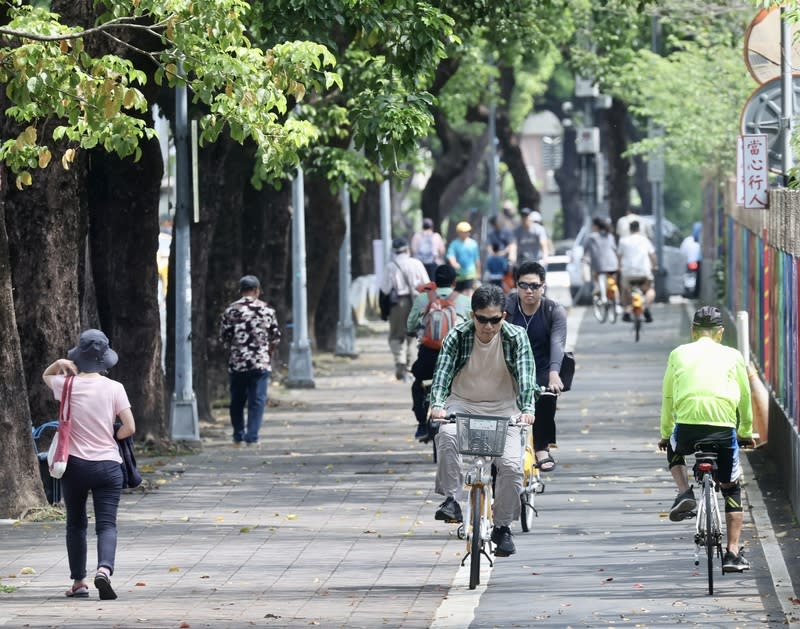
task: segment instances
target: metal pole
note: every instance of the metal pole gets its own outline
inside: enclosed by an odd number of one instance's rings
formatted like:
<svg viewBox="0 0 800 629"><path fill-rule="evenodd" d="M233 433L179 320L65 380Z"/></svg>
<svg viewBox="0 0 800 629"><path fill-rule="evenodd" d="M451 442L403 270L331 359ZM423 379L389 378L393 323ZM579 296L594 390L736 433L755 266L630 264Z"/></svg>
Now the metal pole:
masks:
<svg viewBox="0 0 800 629"><path fill-rule="evenodd" d="M196 400L193 390L191 324L191 272L190 227L191 180L188 138L189 134L187 94L185 84L176 87L175 147L176 151L176 209L174 223L175 255L175 387L171 401L170 420L170 433L173 440L199 441L199 426ZM182 76L182 65L178 71Z"/></svg>
<svg viewBox="0 0 800 629"><path fill-rule="evenodd" d="M351 272L350 211L350 199L349 190L346 184L341 189L340 195L345 227L345 232L339 252L339 320L337 324L337 330L335 355L355 358L359 355L355 352L355 335L350 298Z"/></svg>
<svg viewBox="0 0 800 629"><path fill-rule="evenodd" d="M384 269L391 260L392 221L391 220L391 190L388 175L385 175L385 178L380 187L380 206L381 236L384 256L383 265Z"/></svg>
<svg viewBox="0 0 800 629"><path fill-rule="evenodd" d="M490 215L495 215L499 213L498 202L497 159L496 118L496 105L493 100L489 106L488 132L489 138L489 152L488 175L489 179Z"/></svg>
<svg viewBox="0 0 800 629"><path fill-rule="evenodd" d="M793 165L793 153L791 145L793 110L792 46L791 26L786 18L787 7L781 6L780 10L781 24L781 46L782 50L781 61L781 80L782 102L781 120L782 140L782 174L784 187L789 187L789 171Z"/></svg>
<svg viewBox="0 0 800 629"><path fill-rule="evenodd" d="M311 350L308 335L306 255L305 232L305 202L303 168L298 166L296 177L293 181L292 250L293 285L293 339L290 348L289 367L286 386L290 388L314 388L313 372Z"/></svg>
<svg viewBox="0 0 800 629"><path fill-rule="evenodd" d="M659 147L653 154L650 159L656 163L650 165L651 181L652 209L655 220L655 243L657 268L654 274L654 286L657 302L668 302L669 298L666 283L667 274L664 265L664 248L663 225L664 208L663 197L664 162L663 148ZM651 23L651 45L653 53L658 53L660 49L660 25L658 15L653 15ZM650 138L663 136L663 129L651 123L649 131Z"/></svg>

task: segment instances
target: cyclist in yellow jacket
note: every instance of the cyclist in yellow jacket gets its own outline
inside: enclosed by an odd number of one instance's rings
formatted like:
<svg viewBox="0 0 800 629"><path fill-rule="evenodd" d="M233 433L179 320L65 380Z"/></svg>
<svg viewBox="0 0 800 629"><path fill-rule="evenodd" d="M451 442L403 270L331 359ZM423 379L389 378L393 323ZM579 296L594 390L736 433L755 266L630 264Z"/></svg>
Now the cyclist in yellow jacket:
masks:
<svg viewBox="0 0 800 629"><path fill-rule="evenodd" d="M752 418L751 395L745 362L739 351L722 345L723 325L722 315L717 307L705 306L695 312L692 324L693 342L679 346L671 352L664 377L659 448L667 451L669 468L678 488L678 495L670 511L670 521L680 521L692 516L697 505L692 488L689 484L684 455L695 453L697 443L702 443L704 449L717 452L718 477L725 502L727 547L723 561L723 572L741 572L750 568L749 563L742 555L739 546L743 517L740 485L739 442L752 441Z"/></svg>

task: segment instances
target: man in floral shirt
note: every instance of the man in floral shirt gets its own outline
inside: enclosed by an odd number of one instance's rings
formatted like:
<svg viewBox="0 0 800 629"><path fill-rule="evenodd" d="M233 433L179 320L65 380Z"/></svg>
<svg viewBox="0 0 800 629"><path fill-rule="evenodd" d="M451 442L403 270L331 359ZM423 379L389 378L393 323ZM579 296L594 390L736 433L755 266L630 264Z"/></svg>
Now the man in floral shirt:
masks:
<svg viewBox="0 0 800 629"><path fill-rule="evenodd" d="M271 356L280 341L280 332L277 322L275 310L259 299L260 285L259 279L251 274L240 278L240 289L241 297L227 308L222 317L220 329L220 339L231 350L228 365L230 377L230 416L233 429L233 443L237 448L243 440L247 445L257 444L267 398L267 393L271 372ZM245 430L244 411L247 404L247 424Z"/></svg>

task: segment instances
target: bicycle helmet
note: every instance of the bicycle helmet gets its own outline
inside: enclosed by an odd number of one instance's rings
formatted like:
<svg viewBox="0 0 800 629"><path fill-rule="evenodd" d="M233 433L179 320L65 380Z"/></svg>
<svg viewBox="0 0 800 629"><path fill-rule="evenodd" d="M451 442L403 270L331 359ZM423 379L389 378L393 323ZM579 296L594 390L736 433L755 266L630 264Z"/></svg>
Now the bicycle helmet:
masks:
<svg viewBox="0 0 800 629"><path fill-rule="evenodd" d="M723 319L720 311L717 307L711 306L703 306L694 313L692 324L695 327L708 328L723 327Z"/></svg>

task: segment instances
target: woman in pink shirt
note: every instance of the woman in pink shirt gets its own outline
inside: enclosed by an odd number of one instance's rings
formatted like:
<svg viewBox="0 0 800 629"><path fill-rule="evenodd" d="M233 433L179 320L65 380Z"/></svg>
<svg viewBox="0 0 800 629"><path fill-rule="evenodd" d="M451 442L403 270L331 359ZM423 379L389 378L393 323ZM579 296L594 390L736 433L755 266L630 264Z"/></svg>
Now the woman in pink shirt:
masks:
<svg viewBox="0 0 800 629"><path fill-rule="evenodd" d="M68 464L60 483L66 509L66 543L73 586L65 593L67 597L84 598L90 596L86 580L88 522L86 506L90 490L93 498L98 561L94 582L103 601L117 598L110 581L114 568L117 539L116 519L123 481L121 466L122 461L116 439L123 439L135 433L135 424L124 386L101 375L117 363L119 355L110 348L108 338L101 330L89 329L81 334L77 346L68 351L67 359L57 359L43 372L43 379L59 401L67 376L74 376L70 402L71 422ZM114 425L118 416L122 423L115 436Z"/></svg>

